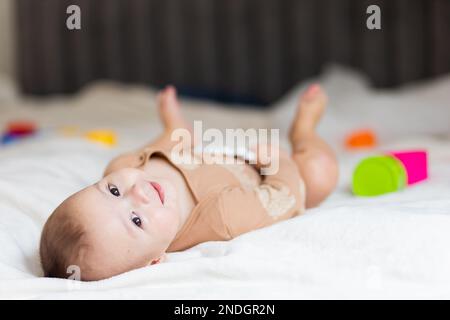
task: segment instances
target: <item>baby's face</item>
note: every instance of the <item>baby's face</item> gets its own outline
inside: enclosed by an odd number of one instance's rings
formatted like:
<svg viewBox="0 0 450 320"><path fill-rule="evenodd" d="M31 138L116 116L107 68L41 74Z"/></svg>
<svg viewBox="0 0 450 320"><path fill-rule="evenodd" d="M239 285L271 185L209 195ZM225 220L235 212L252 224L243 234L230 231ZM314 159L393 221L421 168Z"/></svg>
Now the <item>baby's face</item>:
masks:
<svg viewBox="0 0 450 320"><path fill-rule="evenodd" d="M97 183L80 191L67 199L69 208L77 217L86 230L89 247L87 259L90 266L94 266L95 278L104 278L147 265L162 256L178 231L180 220L179 210L175 186L168 180L161 177L150 176L143 170L129 168L116 171L105 177Z"/></svg>

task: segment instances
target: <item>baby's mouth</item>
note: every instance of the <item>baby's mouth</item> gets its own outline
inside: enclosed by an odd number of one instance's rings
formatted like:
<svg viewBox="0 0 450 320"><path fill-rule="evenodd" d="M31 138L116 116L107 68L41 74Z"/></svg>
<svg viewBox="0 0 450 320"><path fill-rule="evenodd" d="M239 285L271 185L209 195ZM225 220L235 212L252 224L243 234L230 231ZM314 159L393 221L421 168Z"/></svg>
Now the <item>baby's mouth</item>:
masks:
<svg viewBox="0 0 450 320"><path fill-rule="evenodd" d="M156 182L149 181L152 186L156 191L157 192L161 202L164 206L164 191L160 184L159 184Z"/></svg>

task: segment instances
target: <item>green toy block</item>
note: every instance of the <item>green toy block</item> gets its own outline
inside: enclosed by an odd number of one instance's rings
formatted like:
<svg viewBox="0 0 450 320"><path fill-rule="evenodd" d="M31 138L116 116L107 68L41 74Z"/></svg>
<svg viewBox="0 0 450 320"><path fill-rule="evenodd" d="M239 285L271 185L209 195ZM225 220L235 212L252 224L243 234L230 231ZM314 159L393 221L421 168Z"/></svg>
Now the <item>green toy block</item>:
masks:
<svg viewBox="0 0 450 320"><path fill-rule="evenodd" d="M394 157L387 155L382 156L374 156L366 158L359 163L353 173L352 188L354 194L360 196L375 196L397 191L406 187L407 183L407 176L406 171L402 163Z"/></svg>

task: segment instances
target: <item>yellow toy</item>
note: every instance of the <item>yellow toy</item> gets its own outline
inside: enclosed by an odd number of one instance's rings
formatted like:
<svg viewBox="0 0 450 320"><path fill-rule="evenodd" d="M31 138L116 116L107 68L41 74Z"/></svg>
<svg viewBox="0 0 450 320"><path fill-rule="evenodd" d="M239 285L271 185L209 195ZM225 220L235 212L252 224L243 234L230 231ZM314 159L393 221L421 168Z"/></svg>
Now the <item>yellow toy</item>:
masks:
<svg viewBox="0 0 450 320"><path fill-rule="evenodd" d="M64 126L60 128L59 129L58 131L63 135L67 137L72 137L81 135L80 134L80 128L76 126Z"/></svg>
<svg viewBox="0 0 450 320"><path fill-rule="evenodd" d="M91 130L93 131L88 131L85 135L86 138L91 141L98 142L104 144L108 146L115 146L117 143L117 139L116 134L114 131L110 130Z"/></svg>
<svg viewBox="0 0 450 320"><path fill-rule="evenodd" d="M117 142L117 134L112 130L105 129L101 129L91 130L86 132L82 132L79 127L75 126L65 126L60 128L60 133L67 137L82 137L92 142L99 143L111 147L116 146Z"/></svg>

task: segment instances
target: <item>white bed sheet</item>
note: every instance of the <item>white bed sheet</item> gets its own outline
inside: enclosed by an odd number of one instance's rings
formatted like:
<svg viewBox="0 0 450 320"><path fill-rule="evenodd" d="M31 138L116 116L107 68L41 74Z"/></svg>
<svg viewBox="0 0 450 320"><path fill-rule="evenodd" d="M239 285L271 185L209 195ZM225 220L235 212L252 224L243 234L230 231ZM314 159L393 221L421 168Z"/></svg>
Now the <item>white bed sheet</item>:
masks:
<svg viewBox="0 0 450 320"><path fill-rule="evenodd" d="M0 298L78 299L127 298L171 299L260 298L450 298L450 141L448 137L450 117L450 78L442 78L429 83L392 91L374 91L368 88L363 78L341 68L331 68L319 79L330 95L330 106L320 129L339 153L341 176L338 189L325 203L301 216L264 229L251 232L228 242L206 242L184 252L170 254L166 263L134 271L100 282L82 283L65 280L43 278L38 257L38 246L41 229L50 212L68 195L97 180L109 159L117 153L140 145L155 136L160 129L153 102L154 92L144 88L123 86L107 83L91 86L72 98L57 97L43 100L19 98L0 80L0 126L11 119L32 118L43 128L37 137L0 149ZM428 182L382 197L367 199L353 197L348 190L352 167L366 153L346 154L340 147L343 134L351 128L368 125L379 131L383 149L426 147L430 155L430 178ZM270 112L230 110L212 102L185 100L182 106L191 120L204 119L208 127L279 127L285 133L295 108L296 95L303 86L298 86L277 104L277 108ZM76 138L62 137L55 129L62 125L76 125L85 129L104 127L115 129L120 137L118 148L110 149Z"/></svg>

